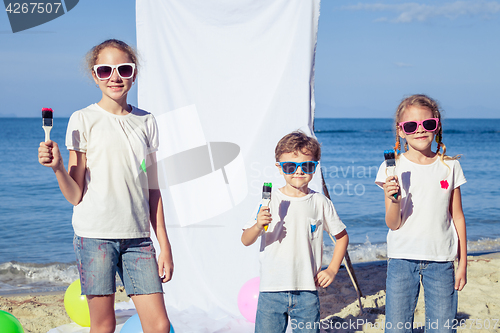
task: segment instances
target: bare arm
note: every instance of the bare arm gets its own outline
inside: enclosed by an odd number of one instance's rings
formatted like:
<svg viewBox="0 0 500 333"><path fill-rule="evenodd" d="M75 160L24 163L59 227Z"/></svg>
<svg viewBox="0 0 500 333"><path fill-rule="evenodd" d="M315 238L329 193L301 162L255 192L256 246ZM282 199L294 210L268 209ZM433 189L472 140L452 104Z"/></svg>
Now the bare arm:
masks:
<svg viewBox="0 0 500 333"><path fill-rule="evenodd" d="M315 280L316 285L325 288L329 286L334 280L342 262L346 252L349 241L348 235L345 229L335 236L336 240L334 251L331 261L329 265L325 270L321 271L316 275Z"/></svg>
<svg viewBox="0 0 500 333"><path fill-rule="evenodd" d="M46 142L41 142L38 155L40 164L52 168L56 176L61 191L65 198L72 204L76 206L82 200L84 186L86 165L86 154L81 152L70 150L68 166L68 173L65 168L58 145L52 141L48 141Z"/></svg>
<svg viewBox="0 0 500 333"><path fill-rule="evenodd" d="M149 191L150 217L151 225L154 231L160 246L160 253L158 257L158 263L159 275L162 279L163 282L168 282L172 277L174 268L171 247L166 230L164 213L161 192L159 188L158 179L156 158L156 154L154 153L148 155L147 168Z"/></svg>
<svg viewBox="0 0 500 333"><path fill-rule="evenodd" d="M455 289L461 291L467 282L466 276L467 268L467 241L466 226L465 219L462 207L460 187L454 189L451 195L450 202L450 212L452 216L453 220L458 236L458 252L459 264L456 272L455 285Z"/></svg>

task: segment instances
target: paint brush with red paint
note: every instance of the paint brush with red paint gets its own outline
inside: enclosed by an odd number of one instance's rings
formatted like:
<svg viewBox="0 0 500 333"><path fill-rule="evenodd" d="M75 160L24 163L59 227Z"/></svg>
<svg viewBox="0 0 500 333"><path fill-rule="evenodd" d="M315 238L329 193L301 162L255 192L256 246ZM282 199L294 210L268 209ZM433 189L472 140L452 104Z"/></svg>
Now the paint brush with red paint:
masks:
<svg viewBox="0 0 500 333"><path fill-rule="evenodd" d="M50 132L53 126L53 110L50 108L42 108L42 116L43 124L42 128L44 129L45 133L45 142L49 141L50 139Z"/></svg>

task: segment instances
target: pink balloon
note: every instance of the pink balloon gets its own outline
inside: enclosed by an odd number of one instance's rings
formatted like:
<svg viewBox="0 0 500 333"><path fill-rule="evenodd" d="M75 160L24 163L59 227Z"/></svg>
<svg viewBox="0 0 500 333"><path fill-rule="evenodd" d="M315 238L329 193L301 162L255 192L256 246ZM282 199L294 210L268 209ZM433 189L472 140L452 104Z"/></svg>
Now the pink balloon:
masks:
<svg viewBox="0 0 500 333"><path fill-rule="evenodd" d="M260 278L256 277L251 279L244 284L240 290L238 296L238 306L241 313L249 322L255 323L256 317L257 307L259 292Z"/></svg>

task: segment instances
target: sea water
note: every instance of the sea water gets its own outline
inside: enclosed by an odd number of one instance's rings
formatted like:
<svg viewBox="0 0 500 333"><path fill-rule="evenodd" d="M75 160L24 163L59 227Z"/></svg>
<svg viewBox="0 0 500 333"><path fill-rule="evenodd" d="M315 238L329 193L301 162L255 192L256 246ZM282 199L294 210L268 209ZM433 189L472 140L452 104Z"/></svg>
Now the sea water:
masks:
<svg viewBox="0 0 500 333"><path fill-rule="evenodd" d="M315 119L315 132L318 139L322 144L322 168L331 198L340 216L348 228L350 239L349 253L353 262L378 260L386 258L386 242L387 229L384 218L385 213L383 190L373 184L377 171L384 159L383 151L395 146L395 131L392 119ZM463 209L466 219L469 252L479 252L500 251L500 149L500 119L443 119L443 140L449 156L461 155L459 159L467 181L461 188ZM332 252L331 243L327 237L325 251Z"/></svg>
<svg viewBox="0 0 500 333"><path fill-rule="evenodd" d="M78 278L72 244L73 232L71 225L72 206L62 196L52 170L38 164L37 153L39 142L43 139L42 120L37 118L0 118L3 126L0 139L0 294L28 291L64 290L68 284ZM395 136L391 119L316 119L314 126L316 135L322 146L321 167L329 194L341 218L347 226L350 238L349 254L353 263L385 259L387 228L384 221L383 191L375 185L374 181L378 168L384 159L383 151L394 146ZM443 141L447 145L447 155L461 154L460 162L468 182L461 187L464 211L467 223L469 252L500 251L500 150L500 119L445 119ZM51 138L60 144L64 162L68 161L68 152L63 144L68 119L55 118ZM325 258L329 259L333 250L332 241L325 235Z"/></svg>

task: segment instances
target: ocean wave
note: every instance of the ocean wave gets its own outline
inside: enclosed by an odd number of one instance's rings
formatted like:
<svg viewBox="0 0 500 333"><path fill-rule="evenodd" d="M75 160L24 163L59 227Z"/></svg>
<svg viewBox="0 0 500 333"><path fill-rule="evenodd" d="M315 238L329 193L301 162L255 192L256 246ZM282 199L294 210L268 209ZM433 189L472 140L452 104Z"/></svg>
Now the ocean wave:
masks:
<svg viewBox="0 0 500 333"><path fill-rule="evenodd" d="M78 271L75 264L61 263L40 264L32 263L23 263L12 261L10 262L0 263L0 294L7 294L29 292L62 291L66 289L68 285L79 278ZM372 243L367 235L365 243L351 243L348 248L349 256L352 263L360 263L367 262L382 261L387 259L386 243ZM483 238L475 240L468 240L468 253L471 254L489 252L500 252L500 238L493 239L487 238ZM331 242L327 241L324 245L323 256L323 265L328 266L333 255L334 247ZM120 285L119 277L116 282Z"/></svg>
<svg viewBox="0 0 500 333"><path fill-rule="evenodd" d="M481 238L481 239L473 241L468 241L467 247L468 249L468 253L475 254L473 253L490 252L500 252L500 238L495 239L485 238Z"/></svg>
<svg viewBox="0 0 500 333"><path fill-rule="evenodd" d="M77 267L73 264L59 263L42 264L30 263L21 263L13 261L0 264L0 293L22 292L27 290L31 291L35 290L40 291L63 290L72 282L79 278Z"/></svg>
<svg viewBox="0 0 500 333"><path fill-rule="evenodd" d="M359 263L386 260L387 258L387 243L380 243L372 244L367 235L365 243L349 244L348 249L349 256L352 263ZM500 238L493 239L487 238L483 238L476 240L468 240L467 244L468 254L475 254L489 252L500 252ZM323 259L322 266L328 266L332 257L334 249L334 246L330 244L325 244L323 252Z"/></svg>
<svg viewBox="0 0 500 333"><path fill-rule="evenodd" d="M72 283L78 276L78 271L76 265L63 263L40 264L32 263L21 263L12 261L0 264L0 281L3 281L11 279L25 278L34 281L41 281L39 280L66 283Z"/></svg>

